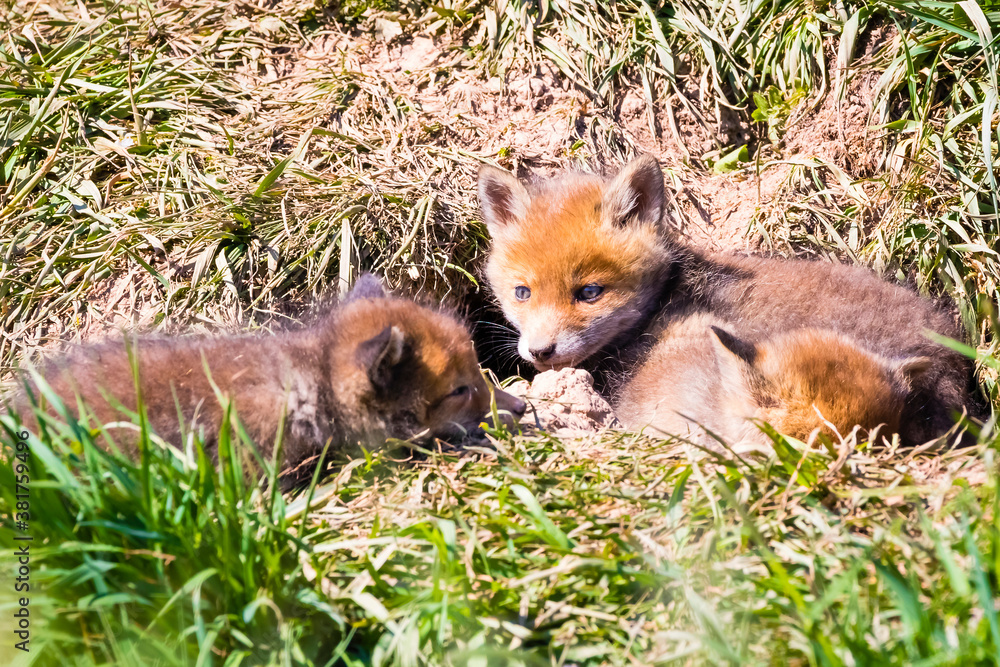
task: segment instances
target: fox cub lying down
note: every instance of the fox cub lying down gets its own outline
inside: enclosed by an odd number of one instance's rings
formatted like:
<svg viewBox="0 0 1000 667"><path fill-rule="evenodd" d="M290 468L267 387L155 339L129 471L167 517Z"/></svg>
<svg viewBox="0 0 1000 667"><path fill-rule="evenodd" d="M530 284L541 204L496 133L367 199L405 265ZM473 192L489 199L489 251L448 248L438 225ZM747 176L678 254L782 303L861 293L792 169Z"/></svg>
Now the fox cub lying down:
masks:
<svg viewBox="0 0 1000 667"><path fill-rule="evenodd" d="M672 334L674 322L695 312L711 316L741 340L757 344L788 332L816 329L847 337L859 354L869 353L891 365L922 357L921 372L911 375L898 417L900 438L907 445L919 444L947 432L970 402L971 364L960 355L927 339L925 329L956 339L960 334L952 318L927 300L898 285L889 284L862 267L706 252L682 245L666 229L662 220L664 204L663 175L656 160L649 155L636 158L611 180L575 172L525 186L508 172L484 165L479 172L479 200L493 242L485 274L505 314L519 331L518 353L540 370L579 365L588 369L618 412L644 416L659 410L663 398L628 387L634 374L669 377L675 370L651 349ZM831 377L830 387L841 381Z"/></svg>
<svg viewBox="0 0 1000 667"><path fill-rule="evenodd" d="M724 329L725 324L710 315L699 313L673 321L651 352L647 360L621 392L618 417L627 427L647 427L664 434L678 435L714 447L713 439L704 433L701 426L736 448L767 446L767 438L749 419L765 420L782 433L804 440L816 429L833 436L846 436L857 426L870 436L877 427L885 436L898 432L904 403L911 387L932 363L925 357L890 360L865 350L845 336L828 330L796 329L755 344L737 338Z"/></svg>
<svg viewBox="0 0 1000 667"><path fill-rule="evenodd" d="M284 434L285 465L293 468L320 452L329 439L333 447L378 446L389 437L404 439L422 435L449 436L475 429L491 409L491 396L499 409L519 418L526 408L523 401L487 384L480 370L469 332L453 316L384 293L377 278L364 274L342 304L309 328L266 336L139 338L134 341L138 367L138 383L152 429L166 441L182 446L186 428L203 431L207 448L214 457L222 408L216 392L230 397L247 432L265 455L270 456L283 411L286 415ZM75 406L75 394L81 397L103 424L122 417L121 408L136 410L136 388L124 341L85 346L42 367L41 374L67 406ZM32 413L28 397L23 393L14 397L14 407L29 426ZM136 439L132 425L112 435L128 445Z"/></svg>

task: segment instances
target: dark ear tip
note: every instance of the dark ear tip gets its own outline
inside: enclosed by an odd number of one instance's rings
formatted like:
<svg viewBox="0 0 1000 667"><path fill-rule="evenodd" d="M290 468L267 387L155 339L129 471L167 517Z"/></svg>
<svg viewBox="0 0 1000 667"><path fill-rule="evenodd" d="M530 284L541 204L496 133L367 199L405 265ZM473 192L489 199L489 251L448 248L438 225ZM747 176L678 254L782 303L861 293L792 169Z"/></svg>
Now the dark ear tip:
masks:
<svg viewBox="0 0 1000 667"><path fill-rule="evenodd" d="M657 174L662 182L662 169L657 158L651 154L647 153L643 153L635 157L627 166L631 172L637 175L642 174L650 178L654 178Z"/></svg>
<svg viewBox="0 0 1000 667"><path fill-rule="evenodd" d="M714 325L710 325L710 329L716 338L724 347L740 356L740 352L742 347L741 341L724 329Z"/></svg>
<svg viewBox="0 0 1000 667"><path fill-rule="evenodd" d="M640 153L634 160L634 162L639 163L647 164L651 166L656 166L658 169L660 165L658 159L650 153Z"/></svg>
<svg viewBox="0 0 1000 667"><path fill-rule="evenodd" d="M352 288L344 298L344 303L348 303L360 299L367 299L386 298L386 293L380 279L376 276L367 272L360 275Z"/></svg>
<svg viewBox="0 0 1000 667"><path fill-rule="evenodd" d="M748 363L753 364L757 356L757 352L756 347L752 344L741 340L720 327L713 325L709 326L715 336L722 345L733 354Z"/></svg>
<svg viewBox="0 0 1000 667"><path fill-rule="evenodd" d="M394 375L394 368L403 361L407 353L406 335L401 327L391 325L387 325L376 335L371 338L360 343L356 351L356 359L361 366L367 369L369 377L375 386L381 388L388 388Z"/></svg>

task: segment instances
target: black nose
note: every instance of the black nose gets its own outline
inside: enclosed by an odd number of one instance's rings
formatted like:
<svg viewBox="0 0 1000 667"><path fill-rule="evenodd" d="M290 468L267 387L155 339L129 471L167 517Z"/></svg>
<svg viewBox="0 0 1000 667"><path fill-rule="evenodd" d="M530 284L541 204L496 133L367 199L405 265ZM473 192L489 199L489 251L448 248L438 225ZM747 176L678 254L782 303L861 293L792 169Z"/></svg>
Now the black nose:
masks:
<svg viewBox="0 0 1000 667"><path fill-rule="evenodd" d="M529 352L535 360L543 362L550 358L554 353L557 345L554 343L542 349L529 349Z"/></svg>

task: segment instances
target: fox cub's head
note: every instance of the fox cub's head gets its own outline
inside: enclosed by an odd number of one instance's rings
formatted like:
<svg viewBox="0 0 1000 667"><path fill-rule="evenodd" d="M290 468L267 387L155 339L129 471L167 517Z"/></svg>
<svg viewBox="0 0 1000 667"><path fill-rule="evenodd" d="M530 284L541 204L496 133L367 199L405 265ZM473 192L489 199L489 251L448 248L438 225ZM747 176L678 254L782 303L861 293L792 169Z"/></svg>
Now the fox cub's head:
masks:
<svg viewBox="0 0 1000 667"><path fill-rule="evenodd" d="M497 408L515 420L523 414L526 406L523 401L489 385L480 370L469 332L454 317L403 299L386 296L376 277L366 275L361 277L337 315L338 344L331 351L338 397L348 403L349 413L369 415L381 423L388 437L407 438L423 434L443 437L463 434L476 428L491 410L491 396L495 397Z"/></svg>
<svg viewBox="0 0 1000 667"><path fill-rule="evenodd" d="M715 348L724 383L729 387L741 386L755 409L752 415L770 423L784 433L804 440L816 427L831 435L830 424L844 437L857 425L868 433L881 425L883 433L897 433L904 403L915 380L932 365L926 356L891 360L867 351L851 340L830 330L804 329L788 332L758 345L739 340L723 330L713 326Z"/></svg>
<svg viewBox="0 0 1000 667"><path fill-rule="evenodd" d="M570 174L527 188L508 172L487 165L480 168L478 190L481 210L493 242L486 270L487 278L506 316L520 330L519 355L540 369L559 368L580 363L632 328L654 309L663 279L669 269L673 252L660 226L664 201L663 175L655 159L647 155L635 159L610 181L586 174Z"/></svg>

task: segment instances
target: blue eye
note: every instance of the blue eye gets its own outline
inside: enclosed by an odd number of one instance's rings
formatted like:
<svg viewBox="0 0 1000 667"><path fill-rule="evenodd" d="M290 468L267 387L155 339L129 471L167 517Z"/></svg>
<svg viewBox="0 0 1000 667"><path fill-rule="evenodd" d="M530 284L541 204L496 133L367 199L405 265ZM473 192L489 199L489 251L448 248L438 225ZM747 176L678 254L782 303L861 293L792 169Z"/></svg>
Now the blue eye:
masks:
<svg viewBox="0 0 1000 667"><path fill-rule="evenodd" d="M515 297L520 301L525 301L529 299L531 294L531 290L525 286L519 286L515 288Z"/></svg>
<svg viewBox="0 0 1000 667"><path fill-rule="evenodd" d="M604 291L604 287L596 284L589 284L579 289L576 295L577 300L587 302L592 302L598 299Z"/></svg>

